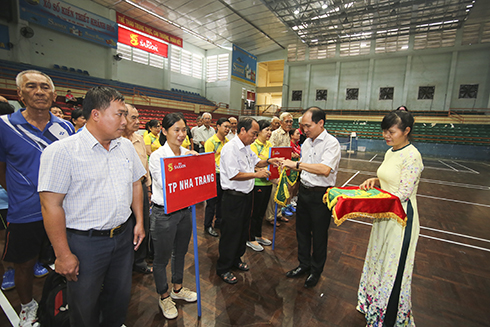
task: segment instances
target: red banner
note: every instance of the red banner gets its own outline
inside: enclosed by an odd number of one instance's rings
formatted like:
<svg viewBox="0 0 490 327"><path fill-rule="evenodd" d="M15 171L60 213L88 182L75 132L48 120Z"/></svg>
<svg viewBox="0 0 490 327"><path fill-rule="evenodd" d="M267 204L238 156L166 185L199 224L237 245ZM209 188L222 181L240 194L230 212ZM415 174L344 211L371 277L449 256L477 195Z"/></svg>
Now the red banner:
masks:
<svg viewBox="0 0 490 327"><path fill-rule="evenodd" d="M197 156L184 156L165 158L161 159L162 168L162 179L164 187L163 191L164 195L165 209L166 214L188 207L192 205L217 196L216 182L214 153L208 153Z"/></svg>
<svg viewBox="0 0 490 327"><path fill-rule="evenodd" d="M128 30L123 28L119 27L118 32L118 42L153 53L157 54L166 58L168 57L168 45L164 43L148 38L142 35Z"/></svg>
<svg viewBox="0 0 490 327"><path fill-rule="evenodd" d="M290 147L272 147L270 148L269 157L272 158L280 158L291 159L292 157L292 148ZM278 167L271 165L269 165L269 169L271 173L271 174L268 179L270 180L274 179L279 178L280 174ZM288 177L290 175L290 171L288 169L287 173Z"/></svg>
<svg viewBox="0 0 490 327"><path fill-rule="evenodd" d="M159 38L167 42L178 46L183 47L183 40L180 38L164 32L154 28L148 25L122 14L118 12L116 14L116 20L118 24L124 25L137 30L145 33L154 37Z"/></svg>

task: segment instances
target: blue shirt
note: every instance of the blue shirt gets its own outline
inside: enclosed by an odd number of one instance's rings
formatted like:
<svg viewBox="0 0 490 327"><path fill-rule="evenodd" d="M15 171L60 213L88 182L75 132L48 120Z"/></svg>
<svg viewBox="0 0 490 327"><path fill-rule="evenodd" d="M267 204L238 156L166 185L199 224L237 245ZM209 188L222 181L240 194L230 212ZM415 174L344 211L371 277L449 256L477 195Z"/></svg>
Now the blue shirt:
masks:
<svg viewBox="0 0 490 327"><path fill-rule="evenodd" d="M8 209L8 196L6 191L0 186L0 210L7 209Z"/></svg>
<svg viewBox="0 0 490 327"><path fill-rule="evenodd" d="M73 125L67 121L62 120L50 113L51 119L42 131L27 122L22 114L24 108L12 114L0 116L0 162L6 162L6 178L9 208L7 217L7 221L13 223L28 223L42 220L40 201L37 190L39 170L40 158L42 152L47 146L55 141L68 137L74 133Z"/></svg>

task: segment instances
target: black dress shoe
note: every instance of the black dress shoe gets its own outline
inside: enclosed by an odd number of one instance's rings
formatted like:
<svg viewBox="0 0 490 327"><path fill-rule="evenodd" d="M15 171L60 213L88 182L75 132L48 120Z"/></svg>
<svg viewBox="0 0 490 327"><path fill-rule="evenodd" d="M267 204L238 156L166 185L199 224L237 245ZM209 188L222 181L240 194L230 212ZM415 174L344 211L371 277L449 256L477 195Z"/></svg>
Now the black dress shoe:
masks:
<svg viewBox="0 0 490 327"><path fill-rule="evenodd" d="M219 236L217 232L216 232L212 226L208 227L205 229L208 234L214 237L218 237Z"/></svg>
<svg viewBox="0 0 490 327"><path fill-rule="evenodd" d="M318 276L314 274L310 274L307 278L305 282L305 287L307 288L311 288L317 285L317 284L319 280L319 276Z"/></svg>
<svg viewBox="0 0 490 327"><path fill-rule="evenodd" d="M311 268L306 268L299 266L294 269L289 271L286 273L286 277L291 278L298 277L303 275L309 273L310 269Z"/></svg>

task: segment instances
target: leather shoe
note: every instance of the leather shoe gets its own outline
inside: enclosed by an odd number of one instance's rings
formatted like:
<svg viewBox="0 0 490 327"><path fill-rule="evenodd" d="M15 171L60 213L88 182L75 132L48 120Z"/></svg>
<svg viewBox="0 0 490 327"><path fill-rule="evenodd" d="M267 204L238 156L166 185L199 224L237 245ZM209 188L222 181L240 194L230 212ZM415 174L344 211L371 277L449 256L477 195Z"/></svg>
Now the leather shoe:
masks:
<svg viewBox="0 0 490 327"><path fill-rule="evenodd" d="M294 269L289 271L286 273L286 277L291 278L298 277L303 275L307 273L309 273L310 269L299 266Z"/></svg>
<svg viewBox="0 0 490 327"><path fill-rule="evenodd" d="M218 237L219 236L217 232L216 232L212 226L208 227L205 229L208 234L214 237Z"/></svg>
<svg viewBox="0 0 490 327"><path fill-rule="evenodd" d="M317 284L319 280L319 276L318 276L314 274L310 274L307 278L305 282L305 288L311 288L317 285Z"/></svg>

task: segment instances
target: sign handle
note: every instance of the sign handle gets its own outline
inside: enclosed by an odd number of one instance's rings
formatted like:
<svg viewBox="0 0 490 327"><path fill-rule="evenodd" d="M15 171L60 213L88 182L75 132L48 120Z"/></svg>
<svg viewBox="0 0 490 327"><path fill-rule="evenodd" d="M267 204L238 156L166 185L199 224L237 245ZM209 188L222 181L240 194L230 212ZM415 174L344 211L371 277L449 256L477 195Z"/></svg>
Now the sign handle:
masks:
<svg viewBox="0 0 490 327"><path fill-rule="evenodd" d="M276 249L275 248L275 243L276 233L277 215L278 204L276 203L275 202L274 219L273 233L272 250Z"/></svg>
<svg viewBox="0 0 490 327"><path fill-rule="evenodd" d="M196 221L196 211L195 204L191 206L192 215L193 237L194 251L195 271L197 299L198 313L198 318L201 318L201 303L200 280L199 268L198 247L198 243Z"/></svg>

